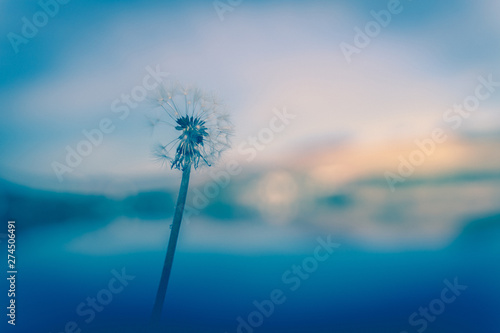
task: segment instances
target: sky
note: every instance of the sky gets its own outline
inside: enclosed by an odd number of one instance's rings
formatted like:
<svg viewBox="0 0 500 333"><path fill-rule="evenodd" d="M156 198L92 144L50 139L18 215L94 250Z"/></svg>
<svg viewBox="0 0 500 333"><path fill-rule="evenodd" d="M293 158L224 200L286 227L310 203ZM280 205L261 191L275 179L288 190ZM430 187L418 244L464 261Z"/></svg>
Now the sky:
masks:
<svg viewBox="0 0 500 333"><path fill-rule="evenodd" d="M97 128L104 117L111 119L115 127L68 177L155 174L162 171L151 160L151 148L155 138L147 124L148 106L142 103L131 109L130 116L120 119L112 109L112 103L141 83L150 68L159 68L173 79L195 84L218 95L226 104L235 125L235 147L268 126L276 108L297 116L261 155L260 163L272 163L280 153L293 153L298 146L304 149L346 142L364 145L377 143L384 144L428 135L433 128L441 124L445 111L473 93L480 76L500 79L497 63L500 53L499 4L493 0L441 2L402 0L386 27L381 27L369 44L347 61L340 46L344 43L355 45L356 27L362 30L374 19L373 14L387 9L392 1L244 1L219 14L212 1L176 1L72 1L59 6L58 12L25 44L12 45L8 34L22 35L24 16L30 21L42 9L37 1L1 2L0 81L0 100L4 111L0 129L0 173L9 180L21 182L29 177L45 177L56 183L53 161L64 162L67 146L75 148L84 137L82 131ZM492 93L480 106L480 110L451 135L469 131L485 134L498 131L500 117L498 111L499 94Z"/></svg>

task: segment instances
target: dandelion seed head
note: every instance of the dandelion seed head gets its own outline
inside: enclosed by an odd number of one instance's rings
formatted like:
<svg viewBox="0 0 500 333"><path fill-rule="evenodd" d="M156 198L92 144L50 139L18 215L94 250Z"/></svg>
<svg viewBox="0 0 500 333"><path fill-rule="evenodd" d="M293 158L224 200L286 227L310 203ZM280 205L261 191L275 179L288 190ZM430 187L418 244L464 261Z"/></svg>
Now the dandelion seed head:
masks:
<svg viewBox="0 0 500 333"><path fill-rule="evenodd" d="M170 163L171 168L182 170L192 166L196 168L203 165L210 166L220 157L223 152L230 147L230 141L233 127L228 114L225 110L221 101L213 94L205 92L198 88L190 86L184 86L177 83L168 84L162 84L154 93L151 99L155 108L161 110L162 123L170 125L163 131L161 140L162 144L158 144L154 149L154 156L163 164Z"/></svg>

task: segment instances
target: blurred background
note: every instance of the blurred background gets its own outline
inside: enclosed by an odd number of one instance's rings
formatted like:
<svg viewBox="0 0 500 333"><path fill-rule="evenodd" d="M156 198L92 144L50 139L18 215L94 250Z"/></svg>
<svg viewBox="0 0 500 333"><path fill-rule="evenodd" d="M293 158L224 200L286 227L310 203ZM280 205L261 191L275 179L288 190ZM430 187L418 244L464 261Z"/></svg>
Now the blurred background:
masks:
<svg viewBox="0 0 500 333"><path fill-rule="evenodd" d="M67 1L1 1L0 94L2 109L0 152L0 247L7 253L7 219L17 221L17 315L15 328L1 320L2 332L143 332L149 319L164 260L181 173L154 162L150 149L157 140L150 124L151 109L141 96L146 78L164 77L194 84L216 93L231 113L235 129L234 144L217 165L194 172L163 314L165 332L286 332L305 333L496 332L500 330L500 242L500 68L500 4L494 0L439 2L427 0L375 1ZM267 314L255 304L269 300L274 289L282 290L285 300ZM317 245L327 241L339 244L324 262L314 258ZM447 282L466 286L451 303L442 301ZM125 271L127 277L120 292L110 293L110 282ZM2 311L9 301L2 290ZM98 304L94 308L87 302L97 296ZM6 259L0 277L5 281Z"/></svg>

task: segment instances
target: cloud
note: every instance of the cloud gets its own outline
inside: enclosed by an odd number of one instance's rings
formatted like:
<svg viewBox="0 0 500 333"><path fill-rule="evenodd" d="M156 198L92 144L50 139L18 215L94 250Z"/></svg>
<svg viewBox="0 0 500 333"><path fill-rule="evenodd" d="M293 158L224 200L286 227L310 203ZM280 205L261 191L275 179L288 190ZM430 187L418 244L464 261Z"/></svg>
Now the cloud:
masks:
<svg viewBox="0 0 500 333"><path fill-rule="evenodd" d="M211 6L190 8L180 6L144 7L128 6L81 29L61 47L49 43L43 56L55 59L43 72L14 84L2 96L11 111L6 116L5 138L19 137L20 146L36 141L36 153L45 160L29 168L46 168L47 156L62 156L66 144L77 144L82 130L98 124L102 117L112 116L109 104L143 80L146 66L159 65L179 79L217 90L230 108L237 129L235 143L267 126L273 108L285 107L299 118L265 151L264 158L308 142L317 142L338 134L354 140L367 141L385 140L426 134L441 118L443 112L454 103L459 102L474 88L474 79L488 68L479 54L492 51L491 58L499 53L487 48L469 54L455 55L454 51L466 36L466 42L474 41L475 36L463 33L469 26L481 20L476 12L468 15L463 8L429 21L418 29L409 29L397 34L399 25L418 13L409 7L348 65L339 49L339 43L354 38L354 27L365 22L363 17L368 14L345 5L316 3L310 4L245 4L228 14L232 17L222 23ZM139 133L141 124L130 119L126 126L129 133L113 133L113 144L107 143L100 148L126 163L132 163L142 146L128 149L125 139L133 133ZM64 31L76 13L61 16L58 29ZM94 164L91 172L110 172L109 163ZM16 149L12 147L6 151L12 158ZM34 157L35 149L31 149L26 159ZM463 24L464 18L472 17L471 23ZM15 127L16 135L7 127ZM81 24L85 18L77 16ZM460 59L467 59L467 67ZM137 108L137 114L146 108ZM34 60L42 55L33 54Z"/></svg>

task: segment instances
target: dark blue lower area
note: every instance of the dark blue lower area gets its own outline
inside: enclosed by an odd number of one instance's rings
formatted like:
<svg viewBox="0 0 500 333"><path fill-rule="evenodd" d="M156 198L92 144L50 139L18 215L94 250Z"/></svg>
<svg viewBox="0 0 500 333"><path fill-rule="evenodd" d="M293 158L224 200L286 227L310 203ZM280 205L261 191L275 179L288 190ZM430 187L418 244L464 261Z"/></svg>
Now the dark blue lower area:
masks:
<svg viewBox="0 0 500 333"><path fill-rule="evenodd" d="M314 247L302 253L245 254L198 253L178 247L163 313L161 332L309 332L313 333L328 332L371 332L488 333L500 331L500 271L498 264L500 245L493 233L473 231L467 238L463 235L446 248L432 251L378 252L363 250L343 243L326 261L319 263L310 274L299 277L291 273L283 280L283 274L312 255ZM164 251L101 256L82 255L67 251L55 241L58 237L31 231L18 236L17 314L15 332L99 332L146 332L163 262ZM451 291L446 294L447 299L454 298L449 304L441 301L443 291L447 286L445 280L454 283L456 278L457 284L468 287L454 295ZM432 305L438 314L427 319L417 314L412 325L408 319L413 313ZM88 305L82 306L78 315L79 304L87 302L87 297L99 297L103 303L96 311ZM117 280L110 284L116 273L122 273L123 268L129 280L121 283ZM279 304L270 305L271 293L280 290Z"/></svg>

